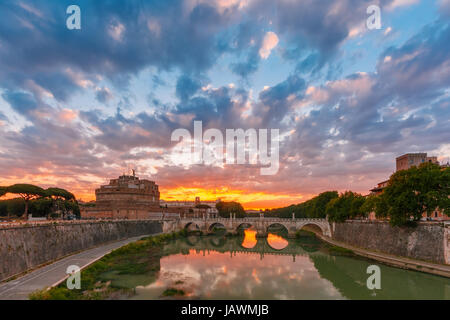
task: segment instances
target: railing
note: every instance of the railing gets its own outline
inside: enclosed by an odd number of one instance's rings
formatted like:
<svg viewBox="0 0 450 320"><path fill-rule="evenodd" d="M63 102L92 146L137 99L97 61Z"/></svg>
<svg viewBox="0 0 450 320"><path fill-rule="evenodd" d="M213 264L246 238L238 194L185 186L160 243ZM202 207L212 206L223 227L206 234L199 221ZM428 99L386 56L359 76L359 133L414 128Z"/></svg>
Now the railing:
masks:
<svg viewBox="0 0 450 320"><path fill-rule="evenodd" d="M156 215L143 219L115 219L109 218L73 220L56 220L34 221L29 221L25 220L21 221L5 222L0 222L0 229L3 229L19 227L33 227L49 225L76 224L103 222L108 222L112 221L116 222L123 221L133 221L158 220L156 221L165 220L173 221L171 220L194 221L204 220L218 222L222 222L226 223L230 221L230 218L219 217L215 218L191 217L183 217L178 214L171 214L167 213L165 214ZM285 223L295 221L313 221L322 222L326 221L325 219L315 218L295 218L294 220L289 218L283 218L263 217L262 220L269 222L283 222ZM247 222L252 223L260 221L262 219L258 217L254 218L245 217L247 218L240 218L232 219L232 221L244 223ZM450 221L445 223L446 225L450 224Z"/></svg>
<svg viewBox="0 0 450 320"><path fill-rule="evenodd" d="M181 217L181 220L186 220L184 221L191 220L189 221L195 220L222 221L226 222L230 221L230 219L234 221L245 222L256 222L261 220L273 222L282 222L303 221L314 221L321 222L326 221L326 219L320 218L294 218L296 219L288 218L278 218L268 217L258 218L260 217L252 218L228 218L220 217L216 218L196 217Z"/></svg>
<svg viewBox="0 0 450 320"><path fill-rule="evenodd" d="M50 225L62 225L77 224L94 223L109 222L134 221L138 222L148 220L156 220L154 219L113 219L104 218L100 219L93 219L71 220L57 220L35 221L26 221L28 220L9 222L0 222L0 229L4 229L22 227L34 227Z"/></svg>

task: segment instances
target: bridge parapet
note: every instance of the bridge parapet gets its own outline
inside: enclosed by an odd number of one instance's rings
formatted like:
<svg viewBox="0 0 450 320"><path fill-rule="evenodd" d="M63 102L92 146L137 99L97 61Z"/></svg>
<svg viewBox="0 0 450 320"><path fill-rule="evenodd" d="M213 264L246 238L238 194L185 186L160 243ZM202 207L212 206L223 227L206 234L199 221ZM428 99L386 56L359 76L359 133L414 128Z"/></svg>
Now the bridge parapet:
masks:
<svg viewBox="0 0 450 320"><path fill-rule="evenodd" d="M275 224L279 224L285 227L290 235L294 235L296 231L300 230L306 225L311 224L319 227L323 235L331 236L331 228L329 223L326 219L314 218L296 218L292 219L286 218L259 217L253 218L221 218L223 217L213 218L205 216L203 217L188 218L184 217L177 220L178 229L180 230L193 225L200 230L207 233L211 232L212 226L219 224L221 225L229 232L235 233L240 226L246 224L256 229L258 235L263 236L267 234L269 227Z"/></svg>

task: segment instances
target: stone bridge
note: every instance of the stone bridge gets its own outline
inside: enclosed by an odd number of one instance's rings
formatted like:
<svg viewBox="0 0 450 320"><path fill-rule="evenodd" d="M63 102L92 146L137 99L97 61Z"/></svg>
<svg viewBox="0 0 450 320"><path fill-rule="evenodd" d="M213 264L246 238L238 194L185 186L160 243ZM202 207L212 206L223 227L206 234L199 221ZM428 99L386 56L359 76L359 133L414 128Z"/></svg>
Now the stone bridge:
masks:
<svg viewBox="0 0 450 320"><path fill-rule="evenodd" d="M193 230L197 230L201 231L205 234L212 233L215 227L223 228L228 232L233 233L237 233L239 229L246 228L252 228L257 231L257 237L266 237L270 227L279 226L283 227L288 231L288 235L293 237L298 230L300 230L306 226L318 229L325 236L331 237L331 228L329 222L325 219L314 218L312 219L302 219L294 218L290 219L284 218L259 217L253 218L236 218L232 216L229 218L214 217L214 218L206 216L200 217L179 217L175 219L163 219L163 228L164 232L179 231L183 229Z"/></svg>

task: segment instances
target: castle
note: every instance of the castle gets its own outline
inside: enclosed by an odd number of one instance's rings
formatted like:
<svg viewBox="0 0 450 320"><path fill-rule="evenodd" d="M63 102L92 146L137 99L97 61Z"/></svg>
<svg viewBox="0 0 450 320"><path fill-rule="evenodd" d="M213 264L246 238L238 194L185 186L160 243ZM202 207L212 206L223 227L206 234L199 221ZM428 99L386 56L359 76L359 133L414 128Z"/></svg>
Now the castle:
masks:
<svg viewBox="0 0 450 320"><path fill-rule="evenodd" d="M111 179L108 185L104 185L95 190L96 200L94 203L89 203L81 207L81 216L84 218L113 218L136 219L143 219L148 218L150 211L160 211L159 201L160 197L158 186L154 181L146 180L140 180L133 171L133 175L123 175L116 179Z"/></svg>
<svg viewBox="0 0 450 320"><path fill-rule="evenodd" d="M133 175L123 175L116 179L111 179L108 185L103 185L99 188L95 190L96 201L84 204L80 208L81 217L84 219L148 219L157 216L163 215L168 216L172 215L199 216L206 214L215 217L218 213L215 205L217 201L200 201L199 196L193 201L168 201L160 200L160 194L158 185L153 181L138 178L133 170Z"/></svg>

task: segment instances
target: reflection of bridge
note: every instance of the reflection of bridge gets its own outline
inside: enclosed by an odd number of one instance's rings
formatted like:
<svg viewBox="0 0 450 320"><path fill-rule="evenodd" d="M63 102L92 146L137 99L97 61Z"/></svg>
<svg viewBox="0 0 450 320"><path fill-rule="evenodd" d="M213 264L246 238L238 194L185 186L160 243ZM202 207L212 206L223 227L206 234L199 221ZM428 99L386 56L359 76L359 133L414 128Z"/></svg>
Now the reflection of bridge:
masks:
<svg viewBox="0 0 450 320"><path fill-rule="evenodd" d="M254 246L250 248L247 248L243 246L244 237L230 237L204 236L200 237L196 236L189 236L186 238L180 239L164 248L164 254L184 253L187 254L190 250L194 250L199 253L208 254L212 252L228 253L232 257L236 255L236 253L255 254L259 254L261 259L263 259L265 255L277 255L292 256L294 261L296 256L306 256L317 250L317 243L311 243L311 245L297 243L295 240L289 240L287 246L281 249L273 248L267 240L267 238L259 238Z"/></svg>
<svg viewBox="0 0 450 320"><path fill-rule="evenodd" d="M294 236L297 231L307 226L315 228L319 228L323 235L331 237L331 230L330 225L326 219L298 219L294 218L290 219L274 218L267 218L263 217L255 218L235 218L231 215L230 218L213 218L206 216L195 218L182 217L172 220L164 220L164 231L178 231L184 229L195 230L199 230L207 234L213 232L214 228L224 228L229 232L235 234L240 228L254 228L257 232L257 236L266 236L270 227L281 226L287 230L289 236Z"/></svg>

